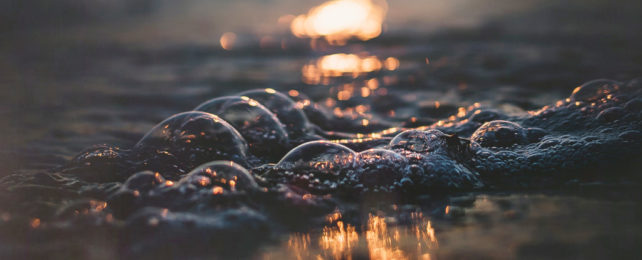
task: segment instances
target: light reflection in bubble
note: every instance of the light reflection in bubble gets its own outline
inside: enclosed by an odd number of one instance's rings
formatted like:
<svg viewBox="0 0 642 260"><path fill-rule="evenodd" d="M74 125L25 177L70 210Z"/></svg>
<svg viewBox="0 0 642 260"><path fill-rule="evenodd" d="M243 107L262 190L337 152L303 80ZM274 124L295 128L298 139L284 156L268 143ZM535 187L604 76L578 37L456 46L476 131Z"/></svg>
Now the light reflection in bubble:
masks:
<svg viewBox="0 0 642 260"><path fill-rule="evenodd" d="M376 37L380 35L382 31L382 27L386 12L387 6L386 1L358 0L333 0L313 8L306 14L298 16L292 20L291 26L291 30L294 35L300 38L325 38L329 43L337 45L343 45L351 38L355 37L361 40L368 40Z"/></svg>
<svg viewBox="0 0 642 260"><path fill-rule="evenodd" d="M358 232L355 226L342 222L340 212L335 212L327 215L328 224L321 233L297 233L290 236L287 242L280 248L264 255L264 259L280 259L284 258L291 259L346 259L361 258L366 255L371 259L431 259L431 255L438 249L438 243L432 223L420 212L411 213L411 223L406 226L393 226L388 223L388 218L371 214L363 225L363 230Z"/></svg>
<svg viewBox="0 0 642 260"><path fill-rule="evenodd" d="M258 186L251 174L244 168L230 161L216 161L204 164L196 168L186 175L178 183L182 186L191 184L197 187L208 188L212 188L213 194L219 194L226 190L228 191L245 190L256 189Z"/></svg>
<svg viewBox="0 0 642 260"><path fill-rule="evenodd" d="M283 154L288 141L288 135L279 119L265 107L255 100L249 98L244 96L238 97L230 96L211 99L201 104L194 110L215 114L222 118L233 126L249 143L250 150L257 155L271 157L270 155L279 156Z"/></svg>

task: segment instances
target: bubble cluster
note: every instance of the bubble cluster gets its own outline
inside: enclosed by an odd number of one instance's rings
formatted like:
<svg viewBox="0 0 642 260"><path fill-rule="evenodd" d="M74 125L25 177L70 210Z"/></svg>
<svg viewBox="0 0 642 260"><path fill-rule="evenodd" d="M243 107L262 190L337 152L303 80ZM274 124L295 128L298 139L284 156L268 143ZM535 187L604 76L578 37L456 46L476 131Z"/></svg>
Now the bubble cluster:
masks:
<svg viewBox="0 0 642 260"><path fill-rule="evenodd" d="M250 151L255 154L272 158L276 157L279 158L284 154L288 145L288 135L278 118L262 105L259 102L244 96L239 97L233 96L231 97L223 97L217 98L207 101L195 108L198 111L202 111L214 114L220 117L232 125L244 138L248 143Z"/></svg>
<svg viewBox="0 0 642 260"><path fill-rule="evenodd" d="M639 148L642 144L642 95L640 80L634 80L626 84L608 80L599 80L584 83L568 97L536 110L511 113L476 105L451 109L455 114L416 128L397 126L368 133L340 132L352 128L336 124L350 120L337 110L314 118L315 125L309 123L300 106L317 107L311 100L298 94L304 100L297 104L286 96L271 89L247 91L238 95L212 99L198 106L197 110L173 115L154 127L130 150L104 145L92 147L82 152L56 173L14 174L0 179L0 187L12 187L1 194L9 199L35 197L46 202L57 199L63 202L45 221L68 221L94 226L118 224L148 234L170 232L177 240L194 241L194 236L205 243L225 243L209 232L221 232L231 237L239 231L263 232L267 223L294 223L317 219L342 205L374 198L417 200L438 197L452 192L552 187L607 180L631 181L630 173L639 170ZM141 235L134 240L142 248L160 243L166 236ZM361 112L376 119L377 115L362 107ZM371 124L358 129L375 129ZM38 222L33 226L47 226Z"/></svg>
<svg viewBox="0 0 642 260"><path fill-rule="evenodd" d="M427 189L426 191L431 191L433 192L447 190L466 189L470 189L483 186L481 179L479 178L479 174L471 170L464 165L445 155L441 154L430 154L422 157L419 165L421 169L421 174L414 174L415 183L420 187Z"/></svg>
<svg viewBox="0 0 642 260"><path fill-rule="evenodd" d="M404 157L392 151L383 149L371 149L359 153L357 157L357 164L356 171L358 175L358 179L360 184L366 187L379 187L379 189L394 189L394 184L399 182L406 171L408 164L408 160Z"/></svg>

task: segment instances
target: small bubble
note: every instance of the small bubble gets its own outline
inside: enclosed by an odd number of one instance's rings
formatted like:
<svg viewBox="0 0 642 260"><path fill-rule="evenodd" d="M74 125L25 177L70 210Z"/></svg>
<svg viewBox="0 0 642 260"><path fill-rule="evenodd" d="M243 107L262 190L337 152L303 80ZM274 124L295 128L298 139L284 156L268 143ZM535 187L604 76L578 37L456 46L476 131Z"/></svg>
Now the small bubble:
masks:
<svg viewBox="0 0 642 260"><path fill-rule="evenodd" d="M352 167L357 154L348 147L327 141L313 141L302 144L293 149L279 161L275 168L303 172L322 173L334 175L338 174L339 170Z"/></svg>
<svg viewBox="0 0 642 260"><path fill-rule="evenodd" d="M229 191L242 190L257 189L258 185L250 173L243 167L230 161L214 161L200 166L190 172L179 181L178 186L183 186L189 184L199 187L207 188L216 187L220 187L225 190Z"/></svg>

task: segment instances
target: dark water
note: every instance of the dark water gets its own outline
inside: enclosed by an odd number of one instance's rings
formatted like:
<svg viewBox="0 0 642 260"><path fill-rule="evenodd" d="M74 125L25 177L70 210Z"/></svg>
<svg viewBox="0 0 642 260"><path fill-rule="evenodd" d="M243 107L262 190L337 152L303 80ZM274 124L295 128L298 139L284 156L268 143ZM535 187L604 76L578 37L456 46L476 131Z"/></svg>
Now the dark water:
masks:
<svg viewBox="0 0 642 260"><path fill-rule="evenodd" d="M295 258L425 258L633 258L640 253L640 173L642 56L635 3L608 4L603 2L554 4L539 0L519 5L498 2L499 12L481 2L463 2L441 8L442 24L413 10L427 3L389 3L389 30L376 39L339 46L321 45L310 47L309 41L274 33L288 44L261 40L261 36L208 21L214 32L208 38L191 24L172 23L171 17L191 17L203 3L180 9L150 1L149 6L105 9L105 17L91 15L91 8L64 19L44 16L41 22L25 23L24 8L16 4L7 34L13 37L1 44L2 104L0 207L0 254L5 258L257 258L272 259ZM308 10L277 1L271 4L248 2L248 7L217 3L213 4L269 17ZM228 52L215 44L221 31L236 30L241 42ZM359 68L336 66L357 61ZM236 21L220 14L214 21ZM62 3L56 12L69 12Z"/></svg>

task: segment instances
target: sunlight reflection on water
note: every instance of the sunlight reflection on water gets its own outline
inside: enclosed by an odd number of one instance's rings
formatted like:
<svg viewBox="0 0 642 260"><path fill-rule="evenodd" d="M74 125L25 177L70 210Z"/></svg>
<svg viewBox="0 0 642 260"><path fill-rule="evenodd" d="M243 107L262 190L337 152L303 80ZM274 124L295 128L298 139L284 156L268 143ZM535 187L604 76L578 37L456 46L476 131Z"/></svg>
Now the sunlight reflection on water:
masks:
<svg viewBox="0 0 642 260"><path fill-rule="evenodd" d="M359 231L357 227L342 221L341 215L338 211L327 216L328 223L323 229L321 233L293 233L284 244L281 250L274 251L263 255L263 259L279 259L283 258L302 259L349 259L367 257L371 259L431 259L431 253L438 248L438 242L431 221L419 212L411 213L411 224L400 226L394 225L395 220L380 216L371 214L362 226L363 230Z"/></svg>
<svg viewBox="0 0 642 260"><path fill-rule="evenodd" d="M389 57L382 60L375 56L340 53L326 55L319 58L314 61L307 64L302 67L302 78L305 84L327 84L331 78L341 77L345 76L355 78L368 73L375 72L385 69L391 71L396 70L399 66L399 60L393 57Z"/></svg>

